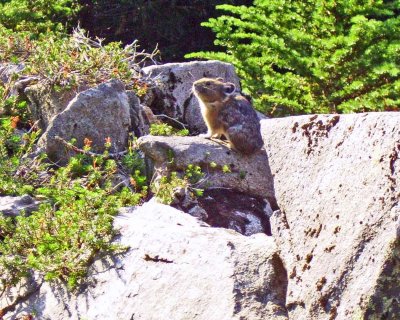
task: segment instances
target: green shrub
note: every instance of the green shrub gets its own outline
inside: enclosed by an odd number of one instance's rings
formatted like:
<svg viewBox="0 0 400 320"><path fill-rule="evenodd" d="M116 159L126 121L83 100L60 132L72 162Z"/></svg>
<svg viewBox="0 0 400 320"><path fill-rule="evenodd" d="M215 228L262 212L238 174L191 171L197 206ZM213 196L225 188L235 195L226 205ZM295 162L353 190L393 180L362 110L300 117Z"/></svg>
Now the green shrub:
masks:
<svg viewBox="0 0 400 320"><path fill-rule="evenodd" d="M137 205L147 193L146 178L141 173L144 167L143 160L139 159L132 143L122 163L110 158L107 151L102 155L91 155L82 153L70 158L68 165L64 167L54 167L45 161L45 155L36 159L30 159L23 156L31 151L40 131L33 130L23 135L17 134L15 130L18 125L17 116L0 120L0 194L19 195L27 193L40 198L43 202L39 209L30 216L22 215L14 219L7 218L0 213L0 293L7 286L15 285L32 270L36 270L47 280L63 280L72 288L81 283L86 273L88 266L96 256L118 251L123 249L114 245L110 242L115 234L112 225L113 217L121 206ZM123 173L130 178L123 185L114 179ZM84 151L90 151L90 140L86 139Z"/></svg>
<svg viewBox="0 0 400 320"><path fill-rule="evenodd" d="M97 84L113 78L117 78L133 86L133 77L139 78L140 67L136 64L136 45L129 46L123 49L119 43L110 43L103 46L101 41L91 40L82 29L76 29L71 36L61 37L52 33L40 36L37 40L30 40L25 33L13 33L6 29L0 27L0 60L10 60L14 62L21 62L25 64L25 68L21 73L32 76L38 76L41 80L46 80L59 88L73 86L84 85L88 86Z"/></svg>
<svg viewBox="0 0 400 320"><path fill-rule="evenodd" d="M217 8L228 13L202 24L212 29L216 34L215 44L225 48L226 52L203 52L186 55L190 58L198 57L223 60L234 64L242 80L243 90L252 95L256 108L272 115L337 112L350 112L399 110L400 102L398 93L400 89L400 1L391 1L315 0L311 1L255 0L253 6L240 6L222 5Z"/></svg>
<svg viewBox="0 0 400 320"><path fill-rule="evenodd" d="M32 185L37 175L37 171L43 169L33 165L30 165L29 170L21 165L20 157L32 151L33 146L41 131L32 130L30 133L22 134L18 134L15 130L19 121L19 116L0 118L0 195L20 195L26 193L32 194L34 186ZM20 168L20 174L24 176L24 179L19 179L14 175Z"/></svg>
<svg viewBox="0 0 400 320"><path fill-rule="evenodd" d="M161 176L159 180L153 182L151 186L151 190L154 194L157 199L162 203L170 205L169 204L173 203L176 197L176 193L181 189L186 189L189 187L189 183L186 177L180 178L177 172L173 171L168 175Z"/></svg>
<svg viewBox="0 0 400 320"><path fill-rule="evenodd" d="M19 75L12 75L8 83L0 83L0 195L16 195L29 194L44 201L40 208L29 217L23 215L14 219L5 218L0 212L0 293L6 287L16 284L34 269L47 280L64 280L73 288L82 282L88 267L95 257L122 249L112 244L111 240L115 233L112 227L113 217L121 206L138 205L147 194L147 185L144 162L135 148L135 144L131 140L127 152L122 158L112 159L108 150L99 155L91 154L91 141L85 138L83 150L71 159L66 167L59 167L47 161L45 154L33 159L26 156L31 152L40 132L32 127L25 101L12 95L12 86ZM150 56L136 51L136 43L123 48L117 43L102 44L87 37L83 30L78 29L70 36L60 36L51 32L32 39L29 32L13 32L0 25L0 62L24 63L25 67L21 75L32 75L49 85L49 89L62 90L69 87L91 86L116 77L124 82L127 88L142 92L147 88L145 80L140 79L139 61ZM111 148L111 142L106 141L105 148Z"/></svg>
<svg viewBox="0 0 400 320"><path fill-rule="evenodd" d="M62 90L80 87L86 88L115 78L121 80L127 88L133 90L139 95L146 92L148 85L152 85L151 79L143 79L140 73L140 62L154 57L157 53L148 54L143 52L137 52L137 41L123 48L120 43L110 43L104 46L100 40L91 40L83 29L76 29L71 36L62 36L52 33L41 35L37 39L31 40L27 32L13 32L0 25L0 62L24 63L25 67L18 75L12 75L7 84L0 81L0 114L15 115L23 116L25 119L29 117L26 106L27 102L10 94L13 85L20 75L35 76L41 81L49 85L49 89Z"/></svg>
<svg viewBox="0 0 400 320"><path fill-rule="evenodd" d="M61 31L71 27L70 25L75 19L80 7L78 1L74 0L54 0L50 1L44 0L4 0L0 2L0 23L9 29L16 31L29 31L34 35L38 33L45 33L49 31Z"/></svg>

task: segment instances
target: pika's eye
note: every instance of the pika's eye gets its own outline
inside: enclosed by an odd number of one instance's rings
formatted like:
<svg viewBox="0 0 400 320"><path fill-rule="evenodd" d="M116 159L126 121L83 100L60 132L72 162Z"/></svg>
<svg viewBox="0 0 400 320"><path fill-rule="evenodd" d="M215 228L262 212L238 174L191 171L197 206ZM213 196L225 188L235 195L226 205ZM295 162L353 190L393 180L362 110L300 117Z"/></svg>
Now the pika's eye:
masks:
<svg viewBox="0 0 400 320"><path fill-rule="evenodd" d="M210 86L211 84L210 80L209 82L208 80L206 83L206 86Z"/></svg>

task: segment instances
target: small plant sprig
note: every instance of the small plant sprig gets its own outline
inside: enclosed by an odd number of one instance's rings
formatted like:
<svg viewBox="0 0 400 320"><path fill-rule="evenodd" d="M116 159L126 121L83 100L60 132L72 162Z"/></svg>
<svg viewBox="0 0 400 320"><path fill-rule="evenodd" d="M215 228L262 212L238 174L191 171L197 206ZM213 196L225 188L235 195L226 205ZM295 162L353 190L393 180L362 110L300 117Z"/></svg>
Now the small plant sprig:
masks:
<svg viewBox="0 0 400 320"><path fill-rule="evenodd" d="M189 130L185 128L180 130L176 129L169 125L165 123L154 123L150 125L150 134L156 136L173 136L171 135L185 136L189 135Z"/></svg>
<svg viewBox="0 0 400 320"><path fill-rule="evenodd" d="M151 190L154 194L156 198L160 200L161 203L168 204L172 204L176 199L177 194L181 190L185 190L185 192L189 192L193 195L198 197L203 195L203 189L195 187L201 182L205 175L202 171L200 166L189 164L185 170L183 175L175 171L165 175L161 175L159 179L155 181L151 184Z"/></svg>

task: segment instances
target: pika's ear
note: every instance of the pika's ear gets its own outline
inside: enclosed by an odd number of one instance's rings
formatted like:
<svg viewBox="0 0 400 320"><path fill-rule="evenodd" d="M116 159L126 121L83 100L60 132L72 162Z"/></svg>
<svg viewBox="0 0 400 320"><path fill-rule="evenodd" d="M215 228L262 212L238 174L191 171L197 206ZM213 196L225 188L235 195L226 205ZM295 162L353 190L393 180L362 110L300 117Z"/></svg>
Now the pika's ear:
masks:
<svg viewBox="0 0 400 320"><path fill-rule="evenodd" d="M224 79L220 77L216 78L217 82L218 81L224 82Z"/></svg>
<svg viewBox="0 0 400 320"><path fill-rule="evenodd" d="M224 85L224 93L228 95L230 95L234 93L236 89L236 86L232 83L227 83L225 84Z"/></svg>

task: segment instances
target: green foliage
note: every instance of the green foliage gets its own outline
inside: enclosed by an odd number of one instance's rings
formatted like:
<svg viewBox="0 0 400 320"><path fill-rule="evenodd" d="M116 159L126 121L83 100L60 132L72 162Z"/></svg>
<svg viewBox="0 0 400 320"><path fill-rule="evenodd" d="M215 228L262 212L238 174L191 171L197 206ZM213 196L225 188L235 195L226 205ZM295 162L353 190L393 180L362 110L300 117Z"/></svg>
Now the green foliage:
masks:
<svg viewBox="0 0 400 320"><path fill-rule="evenodd" d="M253 96L256 108L272 115L336 112L350 112L399 110L400 102L398 93L400 88L400 1L375 1L315 0L311 1L255 0L253 6L240 6L222 5L217 8L228 13L202 24L216 32L215 44L225 48L226 52L204 52L189 54L189 58L198 57L228 61L235 65L241 78L244 90Z"/></svg>
<svg viewBox="0 0 400 320"><path fill-rule="evenodd" d="M50 31L60 31L70 27L70 23L74 20L80 8L78 1L72 0L54 0L50 1L44 0L4 0L0 2L0 24L1 24L10 29L17 31L30 31L32 34L43 33Z"/></svg>
<svg viewBox="0 0 400 320"><path fill-rule="evenodd" d="M42 0L0 0L0 24L13 31L27 31L30 38L36 38L38 34L52 32L68 32L79 24L89 31L91 35L106 39L108 41L121 41L125 44L131 43L133 39L138 39L145 49L153 48L158 45L162 50L163 61L181 60L184 54L189 51L212 48L212 31L201 29L200 22L216 14L215 6L222 3L237 4L250 4L252 0L194 0L186 3L181 1L149 0L54 0L50 1ZM193 38L192 34L201 35Z"/></svg>
<svg viewBox="0 0 400 320"><path fill-rule="evenodd" d="M204 177L204 173L202 171L201 167L197 165L189 164L186 169L185 172L185 176L192 185L197 183Z"/></svg>
<svg viewBox="0 0 400 320"><path fill-rule="evenodd" d="M67 282L71 288L82 282L88 266L94 257L121 249L112 245L111 240L115 233L112 227L112 220L119 207L137 205L147 194L147 183L144 163L132 140L127 153L120 159L109 159L110 141L106 141L104 155L90 155L91 141L85 138L83 151L70 159L66 167L58 167L49 162L44 154L32 159L26 156L32 151L40 132L32 127L26 101L12 93L13 84L22 75L35 76L55 90L61 90L79 86L88 87L116 77L124 82L127 88L143 93L148 85L141 79L139 63L152 55L136 51L136 43L123 48L116 42L103 46L101 41L90 40L80 28L69 37L51 32L45 35L38 35L33 38L31 32L13 32L2 26L0 21L0 61L24 64L25 68L17 75L12 75L7 83L0 82L0 195L16 195L29 194L44 201L39 209L30 216L23 216L13 219L5 218L0 212L0 292L5 287L15 284L35 269L48 280L60 279Z"/></svg>
<svg viewBox="0 0 400 320"><path fill-rule="evenodd" d="M24 121L29 119L28 107L23 95L17 96L11 92L15 82L21 75L34 76L39 80L49 85L49 90L66 90L81 87L85 88L116 78L125 83L127 89L131 89L140 94L144 94L151 80L141 79L139 62L148 59L152 59L153 54L137 53L137 43L122 48L119 43L110 43L104 46L100 41L95 41L88 38L82 29L78 29L70 36L61 37L53 33L39 36L37 40L31 40L28 34L23 32L16 33L5 28L0 25L0 61L4 61L24 64L25 68L17 74L13 74L7 82L0 81L0 115L17 115Z"/></svg>
<svg viewBox="0 0 400 320"><path fill-rule="evenodd" d="M104 253L113 249L109 242L113 236L112 225L112 215L116 213L119 203L112 197L107 197L104 191L95 190L90 191L76 183L68 188L51 190L47 187L39 191L56 199L57 210L49 203L43 204L38 211L27 217L17 217L12 231L8 233L0 244L0 257L1 281L3 286L17 283L20 277L27 274L32 269L39 271L43 274L46 280L60 279L68 282L71 287L76 286L81 278L85 275L88 263L93 259L95 253L100 251ZM1 215L0 219L4 219Z"/></svg>
<svg viewBox="0 0 400 320"><path fill-rule="evenodd" d="M231 173L231 169L230 166L225 164L225 165L222 166L222 172L225 173Z"/></svg>
<svg viewBox="0 0 400 320"><path fill-rule="evenodd" d="M122 157L121 164L123 168L125 173L131 176L130 182L136 191L141 191L145 193L147 190L147 185L146 168L145 163L139 152L135 147L134 143L135 141L130 140L129 148L128 149L128 153Z"/></svg>
<svg viewBox="0 0 400 320"><path fill-rule="evenodd" d="M205 174L201 170L200 166L189 164L185 170L185 172L181 175L174 171L166 175L162 176L151 184L151 190L154 194L161 202L165 204L169 204L173 203L176 199L177 194L183 191L188 192L193 196L203 196L203 190L195 187L195 185L199 183Z"/></svg>
<svg viewBox="0 0 400 320"><path fill-rule="evenodd" d="M32 130L30 133L18 134L15 130L18 124L19 119L18 115L13 117L5 118L0 119L0 194L16 194L20 195L26 193L31 194L33 189L32 182L36 179L37 173L37 166L31 166L30 170L25 170L25 166L20 166L20 158L25 154L31 151L36 140L40 133L41 132ZM14 174L19 167L20 171L20 174L24 176L24 179L15 179Z"/></svg>
<svg viewBox="0 0 400 320"><path fill-rule="evenodd" d="M178 130L169 125L165 123L152 123L150 127L150 134L156 136L173 136L171 135L185 136L189 135L189 131L188 129L184 129Z"/></svg>
<svg viewBox="0 0 400 320"><path fill-rule="evenodd" d="M71 157L66 167L54 168L44 161L45 155L34 160L24 159L24 155L31 151L39 132L34 130L21 136L15 133L17 124L14 117L2 119L0 123L0 194L8 194L12 195L28 193L43 201L38 211L29 216L22 215L14 219L6 218L0 213L0 290L7 286L14 285L32 270L39 271L46 280L63 280L72 288L81 283L89 265L96 256L123 250L110 243L115 233L112 227L113 217L121 206L137 205L146 194L146 178L142 173L144 166L132 144L121 163L108 158L107 150L104 155L92 156L84 153ZM120 183L115 183L115 178L120 172L130 176L129 186L121 187ZM90 141L86 138L84 150L90 151Z"/></svg>
<svg viewBox="0 0 400 320"><path fill-rule="evenodd" d="M173 203L176 196L177 191L181 189L186 189L189 185L188 180L184 178L180 178L177 172L173 171L169 175L163 176L157 181L154 182L151 186L151 190L154 194L161 202L165 204L169 204Z"/></svg>
<svg viewBox="0 0 400 320"><path fill-rule="evenodd" d="M45 80L57 89L68 88L80 86L91 86L115 78L120 79L129 87L138 92L143 93L147 85L144 80L140 81L140 68L139 63L144 60L153 58L153 54L137 53L137 42L123 48L120 43L110 43L104 46L100 40L96 41L90 39L83 29L75 29L72 35L63 37L59 35L51 33L39 36L37 40L30 40L26 33L15 33L0 26L0 60L9 61L16 63L24 62L25 66L22 75L36 76L41 80ZM3 94L7 88L0 91L4 98L8 98Z"/></svg>

